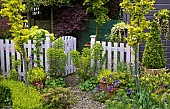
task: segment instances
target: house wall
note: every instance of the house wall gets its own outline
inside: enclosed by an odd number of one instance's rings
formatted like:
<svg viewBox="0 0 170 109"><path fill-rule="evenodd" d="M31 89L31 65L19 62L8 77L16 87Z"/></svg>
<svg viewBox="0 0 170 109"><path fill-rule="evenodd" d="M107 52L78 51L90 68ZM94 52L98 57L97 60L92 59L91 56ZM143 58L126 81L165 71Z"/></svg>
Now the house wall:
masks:
<svg viewBox="0 0 170 109"><path fill-rule="evenodd" d="M146 15L146 18L149 20L151 20L155 17L152 15L155 15L153 14L157 12L161 9L166 9L170 10L170 0L156 0L155 3L155 9L153 11ZM170 68L170 40L166 41L164 37L162 37L162 41L164 45L165 51L165 53L167 61L166 67L169 68ZM139 49L139 60L142 61L142 55L145 47L145 43L141 43L143 44L140 44ZM125 22L129 22L130 18L130 16L128 14L124 13L123 15L123 19Z"/></svg>

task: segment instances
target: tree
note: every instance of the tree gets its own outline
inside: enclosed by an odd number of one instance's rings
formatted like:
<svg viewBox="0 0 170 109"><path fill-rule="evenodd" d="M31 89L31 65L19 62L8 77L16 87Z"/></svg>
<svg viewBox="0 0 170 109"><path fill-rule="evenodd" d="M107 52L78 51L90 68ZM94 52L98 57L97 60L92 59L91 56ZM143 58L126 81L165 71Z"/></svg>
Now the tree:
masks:
<svg viewBox="0 0 170 109"><path fill-rule="evenodd" d="M75 6L63 8L58 12L61 14L57 15L58 20L55 22L54 23L54 33L60 35L60 36L64 35L68 35L76 30L83 30L85 27L85 22L87 19L87 15L85 11L85 7L84 9L83 7L79 5L75 5Z"/></svg>
<svg viewBox="0 0 170 109"><path fill-rule="evenodd" d="M104 5L108 2L110 1L108 0L85 0L83 4L83 5L87 6L86 13L88 13L93 12L93 13L96 18L96 24L97 22L96 29L96 36L98 36L98 24L101 25L105 23L106 23L106 21L110 20L109 16L106 14L108 14L108 10Z"/></svg>
<svg viewBox="0 0 170 109"><path fill-rule="evenodd" d="M15 50L16 50L21 54L23 61L24 65L25 77L25 82L28 87L27 74L28 67L27 62L27 57L26 52L24 47L24 43L28 42L28 39L31 37L35 36L40 32L48 33L48 31L40 30L38 32L37 27L33 27L30 29L23 29L23 26L24 22L28 22L26 20L22 20L23 16L22 18L21 13L25 10L25 6L26 5L22 4L22 0L2 0L3 9L1 9L0 13L3 17L7 17L8 18L10 23L9 25L11 25L10 32L12 33L12 37L14 40L15 46ZM53 38L52 36L51 38Z"/></svg>
<svg viewBox="0 0 170 109"><path fill-rule="evenodd" d="M135 56L135 71L134 71L136 79L136 90L138 93L138 81L137 74L138 76L137 69L137 46L143 41L145 41L150 37L148 32L144 32L145 29L149 29L150 23L150 21L146 20L145 15L152 11L154 9L153 5L154 7L155 0L124 0L122 1L124 2L120 3L121 9L122 7L124 11L130 15L130 22L128 26L128 35L127 40L128 44L134 48Z"/></svg>

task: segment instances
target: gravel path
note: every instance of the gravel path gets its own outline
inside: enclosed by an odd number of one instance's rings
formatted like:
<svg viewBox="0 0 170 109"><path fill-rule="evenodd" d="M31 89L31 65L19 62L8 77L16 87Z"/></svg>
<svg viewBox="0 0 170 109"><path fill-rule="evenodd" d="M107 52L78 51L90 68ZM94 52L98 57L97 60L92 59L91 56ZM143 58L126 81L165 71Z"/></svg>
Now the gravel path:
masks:
<svg viewBox="0 0 170 109"><path fill-rule="evenodd" d="M92 98L91 92L84 92L80 90L79 90L77 86L76 86L72 88L74 96L76 96L78 98L77 103L77 105L71 109L105 109L105 104L104 103L100 103L96 101L92 100L91 96Z"/></svg>
<svg viewBox="0 0 170 109"><path fill-rule="evenodd" d="M68 87L71 87L72 89L73 94L76 98L77 96L77 105L71 109L105 109L105 103L100 103L96 101L92 100L91 96L92 98L92 96L91 92L85 92L81 91L78 87L78 85L80 82L78 78L74 75L68 75L66 80L67 82Z"/></svg>

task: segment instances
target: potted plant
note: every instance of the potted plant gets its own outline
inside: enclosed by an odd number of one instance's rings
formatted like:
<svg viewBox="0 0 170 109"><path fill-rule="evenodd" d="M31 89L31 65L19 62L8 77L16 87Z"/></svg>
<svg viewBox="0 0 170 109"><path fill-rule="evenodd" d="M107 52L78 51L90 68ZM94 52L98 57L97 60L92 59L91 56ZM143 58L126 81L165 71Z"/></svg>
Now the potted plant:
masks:
<svg viewBox="0 0 170 109"><path fill-rule="evenodd" d="M115 72L111 72L110 70L106 69L107 70L102 70L97 78L99 83L99 86L101 90L106 90L108 85L111 84L115 79L116 81L117 75L117 73Z"/></svg>
<svg viewBox="0 0 170 109"><path fill-rule="evenodd" d="M152 72L157 73L161 72L161 69L165 67L166 62L165 57L163 46L163 44L162 44L160 35L161 33L159 25L158 27L158 22L154 21L151 24L150 34L151 36L146 43L146 44L143 55L142 59L142 63L146 70L145 72L152 73Z"/></svg>
<svg viewBox="0 0 170 109"><path fill-rule="evenodd" d="M32 85L36 86L41 85L43 85L43 83L46 77L46 74L43 68L41 67L35 67L29 71L28 74L28 80L31 84L32 82Z"/></svg>

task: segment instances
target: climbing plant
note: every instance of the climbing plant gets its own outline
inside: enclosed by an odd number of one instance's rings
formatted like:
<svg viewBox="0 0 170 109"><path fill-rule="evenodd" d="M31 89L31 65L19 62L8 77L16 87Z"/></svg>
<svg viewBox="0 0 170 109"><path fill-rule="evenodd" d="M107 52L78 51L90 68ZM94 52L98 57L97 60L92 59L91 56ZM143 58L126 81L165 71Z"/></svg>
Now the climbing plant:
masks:
<svg viewBox="0 0 170 109"><path fill-rule="evenodd" d="M164 35L167 40L170 39L169 34L169 25L170 11L166 9L163 9L161 10L157 13L154 14L155 20L158 22L161 29L162 34L164 34Z"/></svg>

